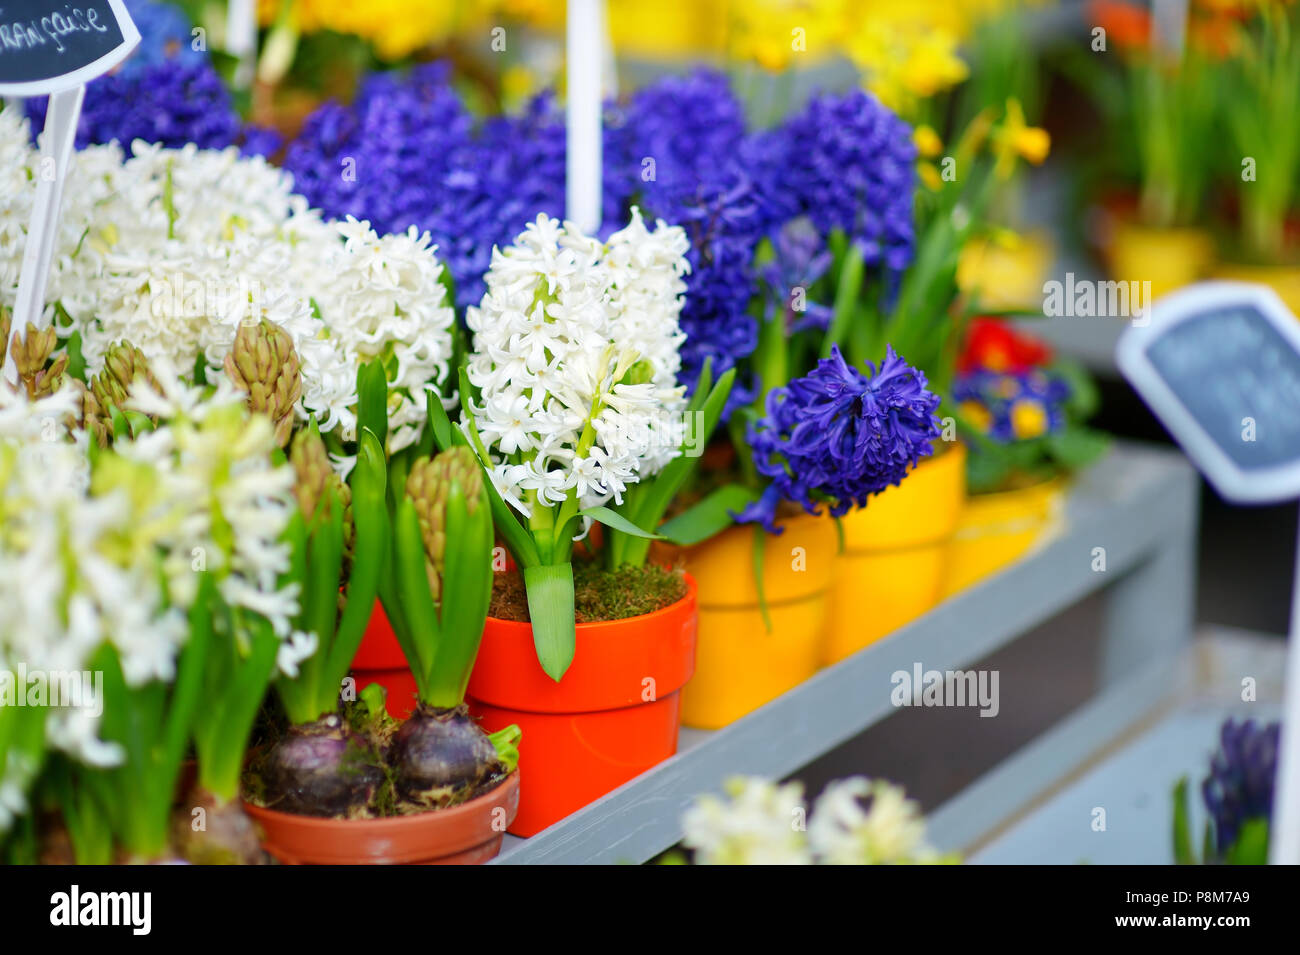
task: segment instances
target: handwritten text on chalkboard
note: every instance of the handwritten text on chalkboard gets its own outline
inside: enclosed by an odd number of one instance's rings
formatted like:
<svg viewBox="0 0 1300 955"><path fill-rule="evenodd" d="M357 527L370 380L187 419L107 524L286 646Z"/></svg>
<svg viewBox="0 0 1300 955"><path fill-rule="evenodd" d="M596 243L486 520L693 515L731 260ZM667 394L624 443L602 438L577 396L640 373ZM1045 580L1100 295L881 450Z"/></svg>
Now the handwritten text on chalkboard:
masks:
<svg viewBox="0 0 1300 955"><path fill-rule="evenodd" d="M69 47L64 41L64 37L71 39L78 33L93 33L108 34L116 32L112 25L101 22L99 10L65 5L62 11L55 11L36 19L19 20L10 23L0 22L0 57L13 50L48 48L47 52L64 53Z"/></svg>

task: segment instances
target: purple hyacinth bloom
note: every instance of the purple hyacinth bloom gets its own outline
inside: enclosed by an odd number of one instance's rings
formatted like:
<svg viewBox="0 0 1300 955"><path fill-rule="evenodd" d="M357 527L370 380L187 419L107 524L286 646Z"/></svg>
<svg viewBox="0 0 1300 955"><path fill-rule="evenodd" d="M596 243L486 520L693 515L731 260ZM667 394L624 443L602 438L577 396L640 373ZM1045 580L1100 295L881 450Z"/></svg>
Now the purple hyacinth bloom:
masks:
<svg viewBox="0 0 1300 955"><path fill-rule="evenodd" d="M749 160L743 109L722 73L701 68L684 76L666 76L634 92L626 102L607 104L605 115L604 213L606 230L625 222L630 205L638 205L646 216L683 227L691 244L688 256L691 265L681 323L687 339L682 348L681 382L692 388L706 360L716 377L749 356L757 345L758 325L748 309L759 287L753 260L757 246L771 226L764 195L768 188L753 175L759 164ZM726 413L751 402L755 393L749 382L737 381L729 396Z"/></svg>
<svg viewBox="0 0 1300 955"><path fill-rule="evenodd" d="M369 76L351 107L330 102L315 110L286 152L285 165L294 175L296 188L327 216L365 218L380 232L400 232L412 225L429 232L455 284L457 306L462 309L481 300L493 245L508 245L541 211L560 218L564 212L565 140L563 116L550 93L535 98L520 116L491 118L479 127L449 82L450 71L444 62L419 66L406 73L385 73Z"/></svg>
<svg viewBox="0 0 1300 955"><path fill-rule="evenodd" d="M807 300L807 292L829 271L833 257L816 228L808 218L800 217L791 220L778 231L773 243L774 259L763 269L762 276L768 292L768 316L783 313L783 320L788 334L810 329L827 330L834 310L825 305ZM803 290L802 302L795 302L795 290Z"/></svg>
<svg viewBox="0 0 1300 955"><path fill-rule="evenodd" d="M771 201L779 204L776 213L809 215L824 236L839 228L862 248L867 266L877 266L894 276L906 269L913 259L915 239L913 212L916 152L910 127L867 92L855 90L844 95L815 95L804 109L767 137L766 147L780 158L771 165L778 182Z"/></svg>
<svg viewBox="0 0 1300 955"><path fill-rule="evenodd" d="M118 68L116 73L128 75L167 63L190 65L208 61L206 51L194 49L191 22L185 11L170 3L161 3L150 0L126 0L128 11L141 36L141 40L136 48Z"/></svg>
<svg viewBox="0 0 1300 955"><path fill-rule="evenodd" d="M223 148L237 142L242 126L225 85L208 61L164 61L131 71L111 73L87 85L76 138L76 148L117 141L126 149L136 138L174 148L193 142L201 148ZM47 100L43 97L26 100L27 113L32 122L33 138L43 129Z"/></svg>
<svg viewBox="0 0 1300 955"><path fill-rule="evenodd" d="M1244 824L1251 819L1271 820L1281 724L1274 722L1262 727L1250 719L1241 724L1229 718L1220 729L1220 749L1212 757L1210 775L1202 783L1202 796L1214 824L1216 849L1222 856L1235 843Z"/></svg>
<svg viewBox="0 0 1300 955"><path fill-rule="evenodd" d="M757 470L772 482L760 499L735 516L742 522L760 521L769 532L781 533L776 523L776 508L782 498L799 503L809 514L819 513L821 504L828 505L833 516L841 516L851 508L865 506L869 497L901 481L922 457L930 455L939 430L935 412L941 399L927 389L926 375L906 363L889 347L879 369L868 363L868 375L848 365L837 348L810 373L768 393L765 416L749 427L748 438Z"/></svg>

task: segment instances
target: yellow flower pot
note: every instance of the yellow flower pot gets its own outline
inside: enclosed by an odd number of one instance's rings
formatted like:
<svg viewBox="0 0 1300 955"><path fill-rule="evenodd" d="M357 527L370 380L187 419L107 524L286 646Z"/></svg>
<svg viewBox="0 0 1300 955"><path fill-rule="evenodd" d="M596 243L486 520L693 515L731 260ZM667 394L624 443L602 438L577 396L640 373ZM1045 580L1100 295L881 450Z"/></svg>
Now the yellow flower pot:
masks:
<svg viewBox="0 0 1300 955"><path fill-rule="evenodd" d="M1115 280L1129 282L1151 281L1150 293L1152 301L1168 293L1205 277L1213 264L1215 253L1213 238L1208 231L1196 228L1150 228L1127 220L1119 220L1114 223L1108 251L1110 273Z"/></svg>
<svg viewBox="0 0 1300 955"><path fill-rule="evenodd" d="M1239 265L1225 264L1216 269L1215 277L1225 279L1262 284L1271 287L1279 296L1293 313L1300 317L1300 266L1294 265Z"/></svg>
<svg viewBox="0 0 1300 955"><path fill-rule="evenodd" d="M1006 240L978 239L968 242L960 254L957 273L957 284L965 294L977 296L981 307L993 310L1006 310L1025 307L1040 308L1044 297L1043 286L1055 258L1055 248L1050 234L1040 231L1021 236L1010 237Z"/></svg>
<svg viewBox="0 0 1300 955"><path fill-rule="evenodd" d="M942 597L951 540L966 500L966 449L956 444L946 452L922 461L899 486L889 488L866 505L843 516L844 548L836 567L829 617L823 644L822 662L829 666L887 635L933 607Z"/></svg>
<svg viewBox="0 0 1300 955"><path fill-rule="evenodd" d="M1065 478L1057 478L1029 487L1010 491L973 495L968 498L952 540L944 593L945 598L957 593L1014 562L1032 550L1047 543L1063 525L1066 483Z"/></svg>
<svg viewBox="0 0 1300 955"><path fill-rule="evenodd" d="M764 536L763 584L772 626L767 629L760 610L753 570L753 526L738 526L684 552L686 569L697 581L699 597L699 628L694 676L682 691L682 723L694 727L712 729L723 727L809 678L817 670L830 586L838 549L838 534L830 517L804 515L783 521L783 534Z"/></svg>

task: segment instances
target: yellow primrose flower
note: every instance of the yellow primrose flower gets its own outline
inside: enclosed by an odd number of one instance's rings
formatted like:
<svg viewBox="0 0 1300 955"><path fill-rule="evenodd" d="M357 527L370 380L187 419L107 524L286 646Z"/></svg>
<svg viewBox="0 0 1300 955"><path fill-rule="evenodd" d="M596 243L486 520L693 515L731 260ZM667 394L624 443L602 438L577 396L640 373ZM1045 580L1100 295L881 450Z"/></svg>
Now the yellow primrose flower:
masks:
<svg viewBox="0 0 1300 955"><path fill-rule="evenodd" d="M973 427L982 433L988 433L993 423L992 413L981 403L973 399L969 399L960 403L959 410L965 420Z"/></svg>
<svg viewBox="0 0 1300 955"><path fill-rule="evenodd" d="M1007 101L1006 114L1002 123L993 133L991 146L996 157L995 174L1002 179L1008 178L1014 172L1017 156L1035 164L1043 163L1050 149L1050 135L1042 128L1027 126L1023 108L1018 100L1012 98Z"/></svg>
<svg viewBox="0 0 1300 955"><path fill-rule="evenodd" d="M930 125L921 125L914 129L913 140L918 152L922 157L929 158L937 157L942 151L942 141L936 131Z"/></svg>
<svg viewBox="0 0 1300 955"><path fill-rule="evenodd" d="M1010 419L1013 432L1017 439L1028 439L1040 436L1048 430L1048 412L1041 402L1031 399L1021 399L1014 403L1010 412Z"/></svg>

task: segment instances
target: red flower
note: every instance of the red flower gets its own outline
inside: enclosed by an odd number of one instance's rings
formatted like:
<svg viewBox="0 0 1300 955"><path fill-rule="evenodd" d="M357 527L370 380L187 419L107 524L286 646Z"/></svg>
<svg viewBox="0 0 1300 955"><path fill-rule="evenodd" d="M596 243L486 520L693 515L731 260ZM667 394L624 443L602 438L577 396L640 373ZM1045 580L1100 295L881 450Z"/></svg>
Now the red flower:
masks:
<svg viewBox="0 0 1300 955"><path fill-rule="evenodd" d="M1048 346L1036 339L1019 333L1003 322L988 317L972 320L968 333L966 345L958 360L958 372L965 373L981 369L997 373L1020 374L1051 362L1052 353Z"/></svg>

